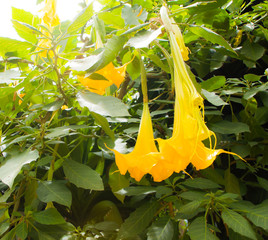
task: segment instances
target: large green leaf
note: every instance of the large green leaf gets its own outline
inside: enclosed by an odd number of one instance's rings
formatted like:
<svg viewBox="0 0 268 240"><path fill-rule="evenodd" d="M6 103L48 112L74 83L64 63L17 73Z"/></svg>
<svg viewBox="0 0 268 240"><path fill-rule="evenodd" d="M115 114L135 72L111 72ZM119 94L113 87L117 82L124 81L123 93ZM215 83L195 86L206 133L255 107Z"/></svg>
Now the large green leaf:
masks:
<svg viewBox="0 0 268 240"><path fill-rule="evenodd" d="M33 35L32 32L29 28L19 23L25 23L34 27L37 28L37 24L40 22L38 17L33 15L33 14L22 9L17 9L19 8L12 7L12 19L17 21L13 21L13 26L17 32L20 37L30 42L35 44L37 41L37 37L34 33Z"/></svg>
<svg viewBox="0 0 268 240"><path fill-rule="evenodd" d="M209 124L211 130L212 130L215 132L223 134L236 134L244 132L250 132L249 126L247 124L240 122L232 122L224 120L219 122Z"/></svg>
<svg viewBox="0 0 268 240"><path fill-rule="evenodd" d="M230 228L234 231L244 236L248 237L252 239L257 240L256 236L250 224L246 219L236 212L227 208L222 211L222 218L223 220L227 225Z"/></svg>
<svg viewBox="0 0 268 240"><path fill-rule="evenodd" d="M130 215L121 226L121 227L118 234L118 239L126 238L129 237L133 237L138 234L142 232L149 224L155 215L159 208L159 203L157 202L147 202L147 203L138 208L132 213Z"/></svg>
<svg viewBox="0 0 268 240"><path fill-rule="evenodd" d="M20 73L17 71L11 70L7 70L3 72L0 72L0 84L9 84L14 82L14 80L20 77Z"/></svg>
<svg viewBox="0 0 268 240"><path fill-rule="evenodd" d="M240 187L239 182L235 175L230 172L230 169L227 169L225 172L224 178L225 182L225 188L226 192L230 193L234 193L240 195Z"/></svg>
<svg viewBox="0 0 268 240"><path fill-rule="evenodd" d="M101 115L108 116L116 117L123 116L129 116L126 105L124 104L118 99L111 96L103 96L87 91L85 92L81 92L77 94L77 99L81 107L86 107L90 110L88 111L94 112Z"/></svg>
<svg viewBox="0 0 268 240"><path fill-rule="evenodd" d="M121 175L115 163L113 163L109 170L109 178L108 182L114 195L122 202L124 201L125 196L117 193L116 192L121 189L129 186L129 181L126 177L125 175Z"/></svg>
<svg viewBox="0 0 268 240"><path fill-rule="evenodd" d="M206 222L204 217L198 217L190 224L189 229L188 235L190 236L191 240L218 240L218 237L211 232L209 228L209 226Z"/></svg>
<svg viewBox="0 0 268 240"><path fill-rule="evenodd" d="M202 89L202 93L206 99L208 101L212 104L216 106L220 106L228 104L227 103L223 101L220 97L213 92L210 92L204 89Z"/></svg>
<svg viewBox="0 0 268 240"><path fill-rule="evenodd" d="M80 12L69 26L67 30L67 33L72 33L83 27L92 16L93 14L93 0L90 0L87 7Z"/></svg>
<svg viewBox="0 0 268 240"><path fill-rule="evenodd" d="M188 187L200 189L207 189L220 188L220 186L216 183L208 179L202 178L196 178L192 179L187 179L184 183L183 181L183 185L187 186Z"/></svg>
<svg viewBox="0 0 268 240"><path fill-rule="evenodd" d="M88 166L69 159L70 160L65 160L63 163L63 168L65 175L69 181L79 187L86 189L99 190L103 190L104 188L102 180L99 174Z"/></svg>
<svg viewBox="0 0 268 240"><path fill-rule="evenodd" d="M68 189L63 181L59 181L55 180L56 181L48 181L40 182L38 187L37 190L37 195L40 200L46 203L51 202L53 201L66 206L69 207L71 206L72 200L72 196L70 190Z"/></svg>
<svg viewBox="0 0 268 240"><path fill-rule="evenodd" d="M14 52L17 57L21 57L30 58L29 54L30 50L33 46L30 43L22 41L12 39L8 38L0 37L0 56L5 57L5 53L10 52Z"/></svg>
<svg viewBox="0 0 268 240"><path fill-rule="evenodd" d="M215 44L218 44L224 47L230 51L235 53L235 52L227 41L220 35L216 33L210 29L207 28L202 26L193 26L193 25L189 27L190 31L199 36L200 37L204 38L209 41Z"/></svg>
<svg viewBox="0 0 268 240"><path fill-rule="evenodd" d="M133 37L128 40L127 45L128 45L137 49L140 48L147 48L151 42L157 38L162 32L161 31L162 28L161 27L156 30L154 30L142 31L137 34Z"/></svg>
<svg viewBox="0 0 268 240"><path fill-rule="evenodd" d="M201 87L206 90L209 91L213 91L222 87L222 85L223 87L226 81L226 78L223 76L215 76L202 82L201 83Z"/></svg>
<svg viewBox="0 0 268 240"><path fill-rule="evenodd" d="M45 210L40 212L34 212L32 215L33 219L38 222L42 224L50 225L61 224L65 223L65 221L64 219L58 211L54 208L49 208Z"/></svg>
<svg viewBox="0 0 268 240"><path fill-rule="evenodd" d="M126 42L127 38L124 36L118 36L114 35L111 39L108 40L104 48L105 49L97 49L94 53L94 54L88 57L81 59L76 59L69 62L69 66L74 70L79 71L87 71L88 73L92 73L104 67L109 63L114 60L123 47Z"/></svg>
<svg viewBox="0 0 268 240"><path fill-rule="evenodd" d="M179 207L178 212L177 218L182 219L190 219L195 216L200 212L202 212L206 210L200 206L202 204L202 200L195 200Z"/></svg>
<svg viewBox="0 0 268 240"><path fill-rule="evenodd" d="M16 232L16 236L21 239L26 239L26 238L28 234L28 230L26 222L23 221L21 222L17 225L15 229L17 230L15 230Z"/></svg>
<svg viewBox="0 0 268 240"><path fill-rule="evenodd" d="M27 150L19 154L18 152L11 156L7 158L6 162L0 167L0 180L11 188L13 184L15 178L18 174L23 166L24 165L36 160L39 156L39 154L37 150Z"/></svg>
<svg viewBox="0 0 268 240"><path fill-rule="evenodd" d="M261 227L266 230L268 230L268 200L264 200L261 204L254 206L256 207L251 208L249 212L247 214L247 218L255 224L256 226Z"/></svg>
<svg viewBox="0 0 268 240"><path fill-rule="evenodd" d="M108 122L107 119L99 114L92 112L91 113L91 114L95 120L96 124L100 125L107 135L114 141L115 139L114 132L111 130Z"/></svg>
<svg viewBox="0 0 268 240"><path fill-rule="evenodd" d="M152 224L152 226L148 229L147 236L147 240L169 240L173 239L174 231L174 227L172 222L169 217L162 217Z"/></svg>

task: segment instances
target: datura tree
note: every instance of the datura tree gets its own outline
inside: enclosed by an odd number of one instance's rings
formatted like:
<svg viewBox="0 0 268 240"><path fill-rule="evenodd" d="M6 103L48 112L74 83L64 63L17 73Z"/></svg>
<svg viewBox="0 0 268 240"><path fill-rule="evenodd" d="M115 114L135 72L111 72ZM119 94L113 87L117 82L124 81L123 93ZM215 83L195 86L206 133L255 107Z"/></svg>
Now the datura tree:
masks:
<svg viewBox="0 0 268 240"><path fill-rule="evenodd" d="M98 0L101 10L95 11L93 0L81 2L81 12L71 21L61 21L56 10L57 0L39 0L40 10L38 16L18 8L12 7L12 23L21 40L0 37L0 138L0 239L42 239L57 240L80 239L155 240L246 239L263 240L268 238L268 182L266 178L268 161L268 137L267 132L268 110L268 59L266 54L268 34L267 25L268 2L248 0L190 1L156 1L148 0L116 1Z"/></svg>

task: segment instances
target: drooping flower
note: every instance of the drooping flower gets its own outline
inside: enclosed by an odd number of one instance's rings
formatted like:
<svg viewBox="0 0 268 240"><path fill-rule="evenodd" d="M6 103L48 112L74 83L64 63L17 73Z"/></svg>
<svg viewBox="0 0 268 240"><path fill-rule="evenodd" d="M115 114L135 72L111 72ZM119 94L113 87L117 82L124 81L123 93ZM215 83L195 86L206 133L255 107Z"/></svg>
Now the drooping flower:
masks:
<svg viewBox="0 0 268 240"><path fill-rule="evenodd" d="M216 139L215 134L207 128L204 119L204 108L203 99L196 89L187 71L184 60L188 59L188 51L184 44L182 36L179 27L175 24L174 20L168 17L167 8L163 6L160 11L161 17L169 36L174 66L175 99L174 120L173 133L171 138L166 140L161 139L157 139L160 152L165 156L169 154L173 159L173 168L174 172L179 172L185 169L190 162L198 169L202 169L206 168L213 163L217 155L224 152L229 153L221 149L216 149L212 144L211 135ZM203 142L205 139L209 139L210 146L206 147ZM158 167L157 163L152 170Z"/></svg>
<svg viewBox="0 0 268 240"><path fill-rule="evenodd" d="M43 9L41 9L41 12L43 12L43 15L41 19L41 23L51 32L52 32L54 27L60 24L60 21L58 16L56 12L56 6L57 0L45 0L45 5ZM38 54L41 57L47 57L47 49L51 48L52 42L48 33L47 30L41 29L42 34L43 32L42 39L39 40L37 49L35 50L40 51ZM48 53L51 58L53 55L52 51L49 51Z"/></svg>
<svg viewBox="0 0 268 240"><path fill-rule="evenodd" d="M115 67L112 62L111 62L106 65L106 66L99 70L95 72L94 76L98 75L98 79L93 79L95 78L91 76L93 75L85 76L78 76L78 80L80 81L82 85L86 87L89 91L94 92L101 95L105 94L106 90L106 88L114 84L119 88L119 87L123 81L124 81L125 77L126 68L128 63L127 63L120 67ZM103 47L103 44L100 36L97 31L96 34L96 49L99 48Z"/></svg>
<svg viewBox="0 0 268 240"><path fill-rule="evenodd" d="M140 181L143 176L151 171L152 167L157 163L159 155L158 151L155 144L152 125L151 118L149 110L148 103L144 103L143 108L143 112L136 144L132 152L127 154L120 154L117 150L111 149L115 154L115 160L119 170L121 174L125 175L127 171L129 172L131 177L135 178L136 181Z"/></svg>
<svg viewBox="0 0 268 240"><path fill-rule="evenodd" d="M84 86L89 90L98 94L103 95L105 92L107 87L112 86L110 85L114 84L119 88L120 84L124 81L126 68L126 64L120 67L115 68L112 62L111 62L103 68L95 72L101 78L97 79L94 79L89 76L89 77L82 76L78 76L78 79L81 83Z"/></svg>

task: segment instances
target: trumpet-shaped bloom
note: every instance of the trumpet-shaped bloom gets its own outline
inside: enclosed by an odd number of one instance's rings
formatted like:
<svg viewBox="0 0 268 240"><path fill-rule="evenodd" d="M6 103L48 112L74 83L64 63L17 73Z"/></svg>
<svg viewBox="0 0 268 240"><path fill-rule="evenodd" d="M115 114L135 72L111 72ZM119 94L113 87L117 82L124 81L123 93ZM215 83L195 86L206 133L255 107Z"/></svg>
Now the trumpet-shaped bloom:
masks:
<svg viewBox="0 0 268 240"><path fill-rule="evenodd" d="M46 0L45 3L45 7L41 10L44 14L42 21L45 26L49 28L49 30L53 28L52 27L59 25L60 21L58 15L56 13L56 5L57 1L55 0Z"/></svg>
<svg viewBox="0 0 268 240"><path fill-rule="evenodd" d="M125 77L126 65L117 68L113 66L115 65L111 62L103 68L95 72L97 75L98 73L100 77L103 77L103 79L93 79L89 77L79 76L78 75L78 79L81 83L84 86L89 90L98 94L103 95L105 92L106 88L114 84L118 87L119 87L122 82L123 82Z"/></svg>
<svg viewBox="0 0 268 240"><path fill-rule="evenodd" d="M51 33L54 27L60 24L60 21L58 16L56 13L56 5L57 1L55 0L46 0L44 8L41 11L43 12L42 23ZM37 49L36 50L41 52L38 55L41 57L47 57L47 50L44 50L51 48L51 39L47 38L44 38L39 40ZM48 36L49 33L43 29L41 29L41 31L44 35ZM53 52L51 51L48 52L49 56L51 57L53 56Z"/></svg>
<svg viewBox="0 0 268 240"><path fill-rule="evenodd" d="M155 144L151 119L149 110L148 103L144 103L143 112L136 144L132 152L127 154L122 154L115 150L111 149L115 154L115 160L119 170L121 174L126 174L127 170L130 174L134 178L139 182L143 176L150 171L157 162L161 155L159 154Z"/></svg>
<svg viewBox="0 0 268 240"><path fill-rule="evenodd" d="M173 133L172 137L169 140L157 139L159 146L160 153L166 155L170 152L174 152L172 156L174 160L174 164L173 168L175 172L178 172L185 169L190 162L198 169L202 169L206 168L213 163L217 155L224 152L229 153L223 150L212 147L211 140L211 135L216 139L215 134L208 129L204 121L204 117L202 113L204 110L203 99L197 91L191 79L190 78L185 65L184 60L188 59L188 51L184 44L181 32L177 25L173 24L175 23L173 19L169 19L166 7L162 7L160 11L162 19L167 30L168 30L170 39L171 51L173 58L174 64L175 98L174 120ZM202 141L209 138L210 143L210 147L206 147Z"/></svg>

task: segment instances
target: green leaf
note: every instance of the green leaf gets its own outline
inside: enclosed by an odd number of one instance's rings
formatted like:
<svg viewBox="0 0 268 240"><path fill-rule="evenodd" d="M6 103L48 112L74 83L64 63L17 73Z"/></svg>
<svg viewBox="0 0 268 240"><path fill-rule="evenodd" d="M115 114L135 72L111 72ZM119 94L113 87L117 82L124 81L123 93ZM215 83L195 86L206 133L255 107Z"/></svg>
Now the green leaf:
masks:
<svg viewBox="0 0 268 240"><path fill-rule="evenodd" d="M170 218L168 217L162 217L160 218L152 224L148 230L147 235L147 240L169 240L173 239L174 231L174 227L172 222Z"/></svg>
<svg viewBox="0 0 268 240"><path fill-rule="evenodd" d="M124 36L119 36L113 35L113 37L107 41L106 45L105 46L101 52L101 49L97 49L91 56L81 59L76 59L69 62L69 66L74 70L79 71L86 71L86 69L88 73L92 73L104 67L109 63L114 60L121 50L126 42L127 38Z"/></svg>
<svg viewBox="0 0 268 240"><path fill-rule="evenodd" d="M151 42L157 38L162 32L161 31L162 28L161 27L156 30L145 30L138 33L133 37L129 39L126 45L128 45L137 49L140 48L147 48Z"/></svg>
<svg viewBox="0 0 268 240"><path fill-rule="evenodd" d="M17 230L15 230L16 232L16 236L21 239L23 240L26 239L26 238L28 234L28 230L26 222L22 221L24 222L21 222L17 225L15 229Z"/></svg>
<svg viewBox="0 0 268 240"><path fill-rule="evenodd" d="M265 91L268 89L268 83L265 83L261 85L262 86L252 88L244 94L243 98L247 100L255 96L258 92Z"/></svg>
<svg viewBox="0 0 268 240"><path fill-rule="evenodd" d="M194 200L196 201L192 201L186 204L181 206L178 210L178 212L179 218L188 219L192 218L200 212L205 211L205 209L201 208L200 205L202 204L202 200Z"/></svg>
<svg viewBox="0 0 268 240"><path fill-rule="evenodd" d="M188 191L181 193L179 196L182 198L193 201L197 199L204 200L202 199L206 199L206 195L205 197L206 193L205 192L193 191Z"/></svg>
<svg viewBox="0 0 268 240"><path fill-rule="evenodd" d="M125 25L131 25L129 26L135 25L139 25L140 23L140 21L144 23L147 18L148 13L144 10L143 10L141 6L136 5L132 7L129 5L124 5L124 7L122 10L122 16L125 21Z"/></svg>
<svg viewBox="0 0 268 240"><path fill-rule="evenodd" d="M9 84L14 82L14 80L20 77L20 73L17 71L11 70L7 70L3 72L0 72L0 84Z"/></svg>
<svg viewBox="0 0 268 240"><path fill-rule="evenodd" d="M215 44L218 44L224 47L228 50L234 53L236 53L235 52L228 42L220 35L212 31L212 30L202 26L195 26L191 25L189 28L191 32L192 32L200 37L202 37L206 39L206 40L211 42Z"/></svg>
<svg viewBox="0 0 268 240"><path fill-rule="evenodd" d="M244 79L248 81L249 82L255 82L260 80L262 76L257 75L253 74L245 74L244 77Z"/></svg>
<svg viewBox="0 0 268 240"><path fill-rule="evenodd" d="M221 215L223 220L227 225L230 228L234 231L244 236L248 237L252 239L257 240L256 236L250 224L246 219L236 212L232 210L226 208L222 211L222 215Z"/></svg>
<svg viewBox="0 0 268 240"><path fill-rule="evenodd" d="M113 193L116 197L118 199L123 203L125 196L117 193L116 192L123 188L125 188L129 186L129 181L126 177L125 175L121 175L115 163L113 163L109 170L109 181L108 179L109 186L110 186Z"/></svg>
<svg viewBox="0 0 268 240"><path fill-rule="evenodd" d="M133 0L133 5L136 4L137 4L143 7L144 8L149 9L149 10L153 8L153 1L151 0Z"/></svg>
<svg viewBox="0 0 268 240"><path fill-rule="evenodd" d="M104 188L102 180L99 174L88 166L69 159L70 160L65 160L63 163L63 168L65 175L69 181L79 187L86 189L99 190L103 190Z"/></svg>
<svg viewBox="0 0 268 240"><path fill-rule="evenodd" d="M202 82L201 83L201 87L206 90L210 92L211 91L213 91L222 87L223 87L226 81L226 78L223 76L215 76Z"/></svg>
<svg viewBox="0 0 268 240"><path fill-rule="evenodd" d="M7 158L6 162L0 167L0 178L2 182L9 186L11 188L13 184L15 178L19 173L23 165L30 163L36 160L39 156L39 154L37 150L30 151L29 149L21 153L18 152L11 156Z"/></svg>
<svg viewBox="0 0 268 240"><path fill-rule="evenodd" d="M265 52L265 48L257 43L255 43L249 40L248 40L244 42L243 47L241 51L241 54L245 56L249 59L253 61L257 61L259 59L263 56Z"/></svg>
<svg viewBox="0 0 268 240"><path fill-rule="evenodd" d="M257 177L257 179L260 185L268 192L268 180L265 179L260 177Z"/></svg>
<svg viewBox="0 0 268 240"><path fill-rule="evenodd" d="M208 179L202 178L198 178L190 179L190 178L188 179L184 182L182 184L188 187L200 189L206 189L221 188L219 187L221 186L216 183Z"/></svg>
<svg viewBox="0 0 268 240"><path fill-rule="evenodd" d="M188 234L190 236L191 240L219 240L217 236L212 233L209 228L209 226L206 222L204 217L198 217L190 224Z"/></svg>
<svg viewBox="0 0 268 240"><path fill-rule="evenodd" d="M81 107L86 107L90 110L88 111L94 112L101 115L108 116L116 117L123 116L129 116L126 105L124 104L118 99L114 97L110 96L103 96L87 91L83 92L81 92L77 94L77 99Z"/></svg>
<svg viewBox="0 0 268 240"><path fill-rule="evenodd" d="M70 134L70 132L75 132L75 130L80 129L86 128L90 128L90 126L84 125L68 125L70 126L65 126L53 128L47 130L49 133L46 134L45 137L50 139L62 137L66 136Z"/></svg>
<svg viewBox="0 0 268 240"><path fill-rule="evenodd" d="M118 239L122 238L131 237L135 236L143 231L149 224L155 215L159 208L159 203L157 202L147 202L147 203L138 208L133 212L130 215L121 226L118 233Z"/></svg>
<svg viewBox="0 0 268 240"><path fill-rule="evenodd" d="M87 7L80 12L75 18L71 24L69 26L67 30L67 33L72 33L83 27L87 22L93 15L93 0L90 0Z"/></svg>
<svg viewBox="0 0 268 240"><path fill-rule="evenodd" d="M61 108L61 107L64 103L64 100L57 100L44 106L42 109L48 111L55 111Z"/></svg>
<svg viewBox="0 0 268 240"><path fill-rule="evenodd" d="M36 35L32 34L32 32L29 28L19 23L25 23L29 25L31 25L36 28L39 23L40 22L38 17L33 15L33 14L22 9L17 9L19 8L12 7L12 19L17 21L13 21L13 26L17 32L20 37L32 43L36 44L37 40L37 39Z"/></svg>
<svg viewBox="0 0 268 240"><path fill-rule="evenodd" d="M132 187L127 187L119 190L117 193L121 195L132 196L143 195L147 195L153 193L154 193L158 190L154 187L148 186L134 186Z"/></svg>
<svg viewBox="0 0 268 240"><path fill-rule="evenodd" d="M32 215L33 219L38 222L42 224L49 225L64 224L65 222L64 218L61 215L55 208L49 208L45 210L40 212L34 212Z"/></svg>
<svg viewBox="0 0 268 240"><path fill-rule="evenodd" d="M225 183L225 188L226 192L230 193L234 193L240 195L241 195L240 190L240 186L238 180L235 175L233 175L230 171L230 169L227 169L225 172L225 177L224 175Z"/></svg>
<svg viewBox="0 0 268 240"><path fill-rule="evenodd" d="M117 15L111 12L100 12L98 15L99 19L103 20L106 25L111 25L119 29L125 28L124 27L124 22L123 18L119 15Z"/></svg>
<svg viewBox="0 0 268 240"><path fill-rule="evenodd" d="M256 207L251 208L249 212L247 214L247 218L257 226L262 228L266 230L267 232L268 228L268 200L264 200L261 204L254 206Z"/></svg>
<svg viewBox="0 0 268 240"><path fill-rule="evenodd" d="M18 58L19 57L30 58L29 54L30 50L33 46L30 43L12 39L8 38L0 37L0 56L5 57L5 53L10 52L14 52Z"/></svg>
<svg viewBox="0 0 268 240"><path fill-rule="evenodd" d="M215 132L223 134L236 134L244 132L250 132L249 126L247 124L240 122L231 122L224 120L219 122L209 124L210 129L214 131Z"/></svg>
<svg viewBox="0 0 268 240"><path fill-rule="evenodd" d="M207 100L212 104L216 106L228 105L227 104L227 103L223 101L220 97L213 92L210 92L204 89L202 89L201 93L203 94L206 99Z"/></svg>
<svg viewBox="0 0 268 240"><path fill-rule="evenodd" d="M53 201L68 207L71 207L72 197L70 190L66 187L64 182L60 181L43 181L45 182L40 182L38 188L37 187L37 192L38 198L42 201L46 203L51 202Z"/></svg>
<svg viewBox="0 0 268 240"><path fill-rule="evenodd" d="M114 132L110 129L109 124L106 118L96 113L92 112L91 113L91 114L95 120L96 124L100 125L107 135L114 141L115 139Z"/></svg>

